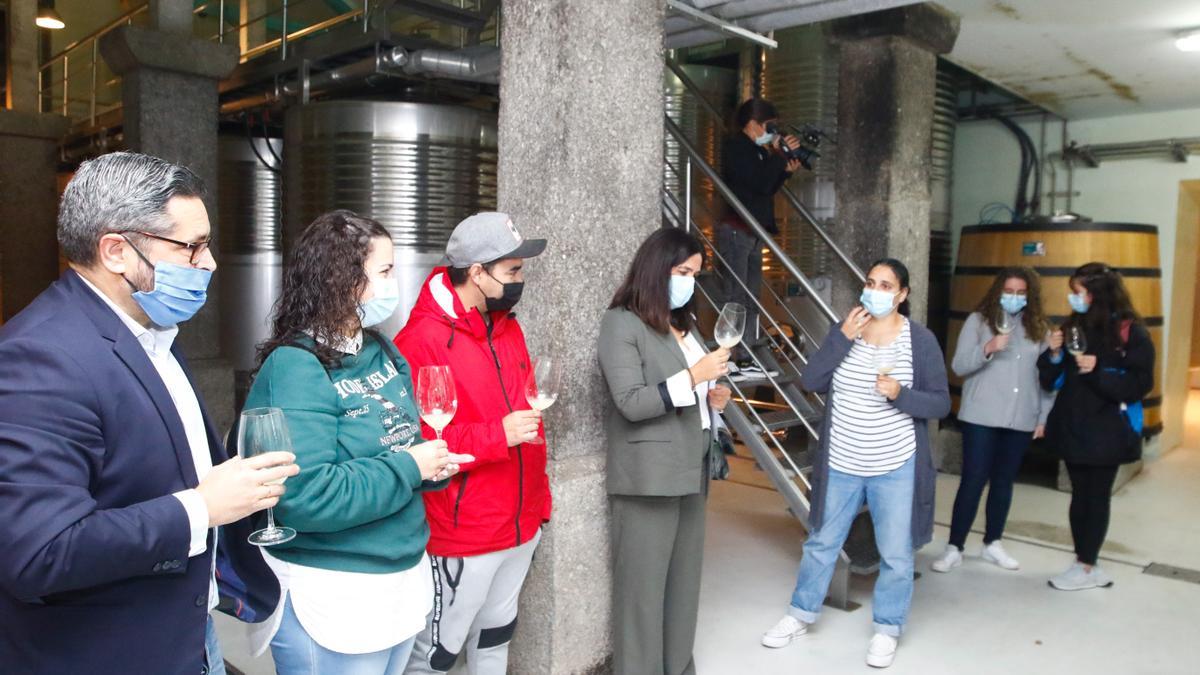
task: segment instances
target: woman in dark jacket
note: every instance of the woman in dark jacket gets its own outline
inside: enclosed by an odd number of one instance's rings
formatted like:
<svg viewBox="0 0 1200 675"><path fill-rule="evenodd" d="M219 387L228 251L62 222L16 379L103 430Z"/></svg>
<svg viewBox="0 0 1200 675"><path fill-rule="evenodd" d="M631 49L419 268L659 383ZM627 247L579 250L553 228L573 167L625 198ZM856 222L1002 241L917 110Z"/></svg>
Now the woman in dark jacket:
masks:
<svg viewBox="0 0 1200 675"><path fill-rule="evenodd" d="M1069 519L1077 557L1068 569L1048 582L1058 590L1079 590L1112 586L1112 581L1096 563L1108 526L1112 490L1119 465L1141 459L1140 400L1153 389L1155 350L1148 333L1133 307L1120 275L1104 263L1090 263L1078 268L1070 279L1069 299L1073 312L1060 331L1052 333L1050 347L1037 361L1042 388L1059 391L1047 423L1047 440L1065 462L1072 485ZM1086 341L1083 352L1067 358L1063 355L1064 337L1074 329L1081 332ZM1073 349L1068 338L1066 348Z"/></svg>
<svg viewBox="0 0 1200 675"><path fill-rule="evenodd" d="M945 416L951 407L943 355L931 331L908 318L909 273L901 262L887 258L872 265L858 306L829 335L803 371L803 387L810 392L829 394L819 447L814 452L809 533L791 602L786 614L762 636L762 645L779 649L804 633L818 617L840 553L859 508L865 502L869 509L882 562L873 597L874 636L868 647L866 662L873 667L889 667L895 656L900 635L907 620L913 587L914 550L931 541L936 474L931 455L928 422Z"/></svg>

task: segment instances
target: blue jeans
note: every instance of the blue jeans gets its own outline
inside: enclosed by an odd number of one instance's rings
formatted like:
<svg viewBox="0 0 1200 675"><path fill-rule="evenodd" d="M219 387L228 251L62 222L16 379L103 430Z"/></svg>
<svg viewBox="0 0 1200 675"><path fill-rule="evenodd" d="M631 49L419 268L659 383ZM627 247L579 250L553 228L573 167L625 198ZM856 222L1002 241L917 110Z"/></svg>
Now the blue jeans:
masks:
<svg viewBox="0 0 1200 675"><path fill-rule="evenodd" d="M205 651L206 649L207 671L208 675L226 675L226 671L222 654L217 637L213 620L210 615L207 620Z"/></svg>
<svg viewBox="0 0 1200 675"><path fill-rule="evenodd" d="M289 595L280 626L270 643L272 655L278 675L402 675L408 662L415 636L388 649L364 654L345 654L332 651L321 646L306 633L296 616Z"/></svg>
<svg viewBox="0 0 1200 675"><path fill-rule="evenodd" d="M901 467L885 475L867 477L852 475L829 468L823 523L819 529L811 533L803 546L803 555L789 611L793 617L810 624L817 620L841 551L859 509L865 500L874 526L877 547L881 556L880 571L874 587L873 614L875 631L896 637L901 634L909 612L913 588L914 554L912 543L912 505L914 493L914 456Z"/></svg>
<svg viewBox="0 0 1200 675"><path fill-rule="evenodd" d="M1030 432L960 422L963 436L963 466L960 484L954 503L949 542L962 551L976 515L984 487L989 486L986 508L986 523L984 543L989 544L1002 538L1013 494L1013 486L1021 465L1024 454L1033 439Z"/></svg>

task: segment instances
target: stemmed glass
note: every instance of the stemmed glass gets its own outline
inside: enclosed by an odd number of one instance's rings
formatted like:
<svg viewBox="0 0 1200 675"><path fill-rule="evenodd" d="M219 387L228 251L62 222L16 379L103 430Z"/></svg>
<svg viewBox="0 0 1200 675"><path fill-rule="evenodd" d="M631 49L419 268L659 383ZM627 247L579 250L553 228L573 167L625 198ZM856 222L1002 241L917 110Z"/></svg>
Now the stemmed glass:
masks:
<svg viewBox="0 0 1200 675"><path fill-rule="evenodd" d="M525 397L531 408L540 412L545 410L555 403L560 392L562 376L561 364L559 360L548 356L542 356L533 361L532 368L526 379L525 386ZM527 442L531 444L544 444L544 440L539 435Z"/></svg>
<svg viewBox="0 0 1200 675"><path fill-rule="evenodd" d="M430 427L434 429L438 440L441 440L442 432L456 414L458 405L454 380L449 366L444 365L436 366L422 366L418 372L417 387L417 404L423 421Z"/></svg>
<svg viewBox="0 0 1200 675"><path fill-rule="evenodd" d="M878 347L873 354L873 364L877 374L881 376L888 375L894 370L897 365L899 358L898 350L894 344L890 345Z"/></svg>
<svg viewBox="0 0 1200 675"><path fill-rule="evenodd" d="M714 328L714 337L720 347L730 349L741 341L744 333L747 312L745 307L739 303L729 302L724 305L719 315Z"/></svg>
<svg viewBox="0 0 1200 675"><path fill-rule="evenodd" d="M1068 328L1065 345L1068 352L1077 357L1084 354L1087 350L1087 341L1081 326L1073 325Z"/></svg>
<svg viewBox="0 0 1200 675"><path fill-rule="evenodd" d="M243 460L269 452L293 450L283 411L279 408L265 407L245 410L240 417L238 451ZM266 528L255 531L248 538L249 543L259 546L271 546L287 542L296 537L296 531L291 528L277 526L273 516L273 508L267 508L268 524ZM282 484L287 477L282 477L268 484Z"/></svg>
<svg viewBox="0 0 1200 675"><path fill-rule="evenodd" d="M1013 316L1006 311L1001 310L996 321L996 331L1001 335L1009 335L1015 328L1015 321Z"/></svg>

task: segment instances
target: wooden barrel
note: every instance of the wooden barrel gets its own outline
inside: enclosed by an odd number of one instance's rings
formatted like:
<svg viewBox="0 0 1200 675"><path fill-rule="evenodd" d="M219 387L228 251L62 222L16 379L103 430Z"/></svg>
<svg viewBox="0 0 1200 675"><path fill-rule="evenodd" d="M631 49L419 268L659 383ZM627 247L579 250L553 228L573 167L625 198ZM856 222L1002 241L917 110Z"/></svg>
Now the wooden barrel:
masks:
<svg viewBox="0 0 1200 675"><path fill-rule="evenodd" d="M1078 266L1090 262L1104 262L1121 272L1135 309L1144 319L1160 361L1164 356L1161 280L1157 226L1140 224L1087 222L1069 223L978 225L963 227L951 293L946 358L949 367L964 321L985 294L997 273L1006 266L1028 266L1036 270L1042 277L1043 306L1051 322L1060 325L1070 313L1067 297L1069 276ZM1155 387L1144 401L1146 434L1156 434L1162 431L1161 406L1161 379L1156 371ZM956 413L962 381L950 371L950 384Z"/></svg>

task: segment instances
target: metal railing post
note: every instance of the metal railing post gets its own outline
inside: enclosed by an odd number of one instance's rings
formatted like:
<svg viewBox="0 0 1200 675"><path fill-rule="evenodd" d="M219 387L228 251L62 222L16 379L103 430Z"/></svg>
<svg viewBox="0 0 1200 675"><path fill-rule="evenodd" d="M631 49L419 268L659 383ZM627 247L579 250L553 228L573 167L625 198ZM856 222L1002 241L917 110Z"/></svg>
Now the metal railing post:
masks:
<svg viewBox="0 0 1200 675"><path fill-rule="evenodd" d="M218 43L222 45L224 41L225 5L225 0L220 0L219 5L218 30Z"/></svg>
<svg viewBox="0 0 1200 675"><path fill-rule="evenodd" d="M94 127L96 123L97 89L98 53L98 40L93 39L92 44L91 77L91 90L89 104L89 113L90 125Z"/></svg>
<svg viewBox="0 0 1200 675"><path fill-rule="evenodd" d="M64 55L63 60L63 69L64 73L63 82L63 101L62 112L63 116L68 117L69 107L69 79L70 75L69 70L69 55Z"/></svg>
<svg viewBox="0 0 1200 675"><path fill-rule="evenodd" d="M282 17L281 40L281 60L287 60L288 40L288 0L282 0Z"/></svg>
<svg viewBox="0 0 1200 675"><path fill-rule="evenodd" d="M692 212L692 161L690 155L685 162L685 196L684 200L685 222L685 230L690 230L692 219L691 210Z"/></svg>

